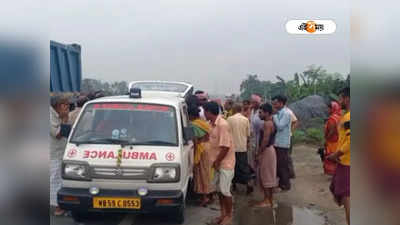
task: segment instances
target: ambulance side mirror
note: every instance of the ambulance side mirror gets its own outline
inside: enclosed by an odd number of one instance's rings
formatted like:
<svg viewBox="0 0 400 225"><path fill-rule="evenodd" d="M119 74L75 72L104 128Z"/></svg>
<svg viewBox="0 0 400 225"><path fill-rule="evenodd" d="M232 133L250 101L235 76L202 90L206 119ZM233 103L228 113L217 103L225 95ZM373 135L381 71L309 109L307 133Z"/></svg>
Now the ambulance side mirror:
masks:
<svg viewBox="0 0 400 225"><path fill-rule="evenodd" d="M194 138L194 132L193 127L189 125L189 126L184 128L183 133L183 137L186 145L191 139L192 141Z"/></svg>

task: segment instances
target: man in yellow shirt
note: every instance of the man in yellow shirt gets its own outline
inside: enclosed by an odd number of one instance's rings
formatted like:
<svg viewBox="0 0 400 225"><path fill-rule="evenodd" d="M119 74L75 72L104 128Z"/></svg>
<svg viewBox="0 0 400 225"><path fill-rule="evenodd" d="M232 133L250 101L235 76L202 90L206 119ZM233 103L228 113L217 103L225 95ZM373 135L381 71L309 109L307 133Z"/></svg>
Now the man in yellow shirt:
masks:
<svg viewBox="0 0 400 225"><path fill-rule="evenodd" d="M336 201L340 205L338 206L344 205L346 211L346 215L347 223L350 224L350 88L348 87L341 90L340 94L340 98L339 102L341 103L342 107L345 111L344 115L341 118L338 127L339 138L338 145L338 151L332 155L328 156L328 159L337 162L338 164L336 171L331 184L330 189L334 196Z"/></svg>
<svg viewBox="0 0 400 225"><path fill-rule="evenodd" d="M236 188L236 183L242 184L247 186L247 194L253 193L253 189L250 182L252 178L253 172L251 168L248 163L248 145L250 134L250 124L249 119L242 115L242 105L237 103L233 105L233 115L228 118L227 121L229 123L233 139L236 160L235 169L235 174L233 180L233 190L237 189Z"/></svg>

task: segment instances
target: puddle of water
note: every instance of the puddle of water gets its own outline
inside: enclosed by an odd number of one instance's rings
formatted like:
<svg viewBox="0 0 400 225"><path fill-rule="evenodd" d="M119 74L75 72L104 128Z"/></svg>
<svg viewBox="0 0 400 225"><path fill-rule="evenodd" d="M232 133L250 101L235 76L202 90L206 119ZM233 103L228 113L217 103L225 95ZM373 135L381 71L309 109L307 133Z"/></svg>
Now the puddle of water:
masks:
<svg viewBox="0 0 400 225"><path fill-rule="evenodd" d="M324 217L320 215L321 212L314 210L306 208L302 208L279 203L277 208L273 209L263 208L252 208L247 206L247 200L243 204L241 200L241 202L236 204L234 215L234 225L324 225L325 221Z"/></svg>

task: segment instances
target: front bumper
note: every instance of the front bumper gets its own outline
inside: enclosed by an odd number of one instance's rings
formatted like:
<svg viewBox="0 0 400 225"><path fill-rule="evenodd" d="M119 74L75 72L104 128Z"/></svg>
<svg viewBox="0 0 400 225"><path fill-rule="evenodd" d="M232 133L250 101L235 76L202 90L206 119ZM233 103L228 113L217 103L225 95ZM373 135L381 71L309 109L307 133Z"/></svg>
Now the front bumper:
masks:
<svg viewBox="0 0 400 225"><path fill-rule="evenodd" d="M167 191L150 191L149 189L147 196L139 196L136 190L100 190L100 193L95 197L137 197L141 199L141 209L103 209L93 208L93 195L90 194L88 189L66 188L62 188L58 193L58 203L60 208L67 210L83 212L112 212L135 213L169 213L173 211L181 209L184 205L184 196L181 190ZM158 204L157 200L161 199L167 199L172 200L172 203L166 204ZM64 197L77 197L80 201L66 201Z"/></svg>

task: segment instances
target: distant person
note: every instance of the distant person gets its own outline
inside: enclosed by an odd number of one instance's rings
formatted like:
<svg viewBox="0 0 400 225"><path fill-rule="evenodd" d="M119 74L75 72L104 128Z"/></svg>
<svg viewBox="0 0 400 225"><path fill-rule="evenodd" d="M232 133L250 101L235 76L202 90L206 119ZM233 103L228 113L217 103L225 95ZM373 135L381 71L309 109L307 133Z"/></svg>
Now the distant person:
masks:
<svg viewBox="0 0 400 225"><path fill-rule="evenodd" d="M208 95L203 91L199 90L195 92L195 95L198 99L198 101L200 112L199 114L201 119L206 120L206 118L204 114L204 110L203 105L208 102Z"/></svg>
<svg viewBox="0 0 400 225"><path fill-rule="evenodd" d="M277 158L277 175L279 178L279 187L285 191L290 190L291 186L290 181L289 154L291 130L291 115L289 111L286 106L287 98L281 95L272 97L272 102L274 109L275 107L276 114L272 117L277 131L275 141L275 146Z"/></svg>
<svg viewBox="0 0 400 225"><path fill-rule="evenodd" d="M243 115L250 120L251 110L251 105L249 100L245 100L241 103L243 104L242 115Z"/></svg>
<svg viewBox="0 0 400 225"><path fill-rule="evenodd" d="M233 104L234 104L233 100L229 99L227 101L226 99L224 106L224 110L223 115L224 113L224 118L226 119L233 115Z"/></svg>
<svg viewBox="0 0 400 225"><path fill-rule="evenodd" d="M88 101L90 100L87 98L89 97L81 95L83 96L79 96L77 101L77 105L75 109L69 113L69 124L73 125L80 113L84 104Z"/></svg>
<svg viewBox="0 0 400 225"><path fill-rule="evenodd" d="M341 118L338 127L339 139L336 152L328 156L327 159L338 163L336 170L331 183L330 189L333 194L335 198L336 203L340 206L344 205L346 211L346 215L347 223L350 224L350 156L351 158L350 151L350 109L350 88L348 87L340 91L340 99L339 101L342 107L345 111L345 114Z"/></svg>
<svg viewBox="0 0 400 225"><path fill-rule="evenodd" d="M290 139L289 156L289 166L290 178L292 179L296 177L295 173L295 169L294 168L292 156L293 148L293 134L295 130L298 126L298 120L295 114L291 109L287 107L288 110L291 116L291 126Z"/></svg>
<svg viewBox="0 0 400 225"><path fill-rule="evenodd" d="M222 225L232 224L233 212L233 205L231 189L232 180L234 176L235 160L235 153L233 147L233 143L231 131L229 124L219 113L219 108L217 102L208 102L203 106L204 108L206 118L211 122L212 130L210 134L210 153L212 153L213 165L215 172L213 182L219 196L221 211L221 216L215 219L214 223Z"/></svg>
<svg viewBox="0 0 400 225"><path fill-rule="evenodd" d="M273 111L273 107L268 103L262 104L259 112L260 118L264 121L264 125L262 131L262 136L260 145L257 157L257 182L264 196L263 200L254 204L253 207L270 207L272 208L274 204L273 199L273 192L274 188L278 186L277 173L277 163L276 154L275 150L273 146L274 144L276 131L275 126L272 119Z"/></svg>
<svg viewBox="0 0 400 225"><path fill-rule="evenodd" d="M69 107L69 103L68 99L59 97L51 97L50 118L50 206L55 207L54 216L61 216L66 212L58 206L57 197L57 193L62 185L61 170L62 160L64 155L65 147L67 143L68 133L65 128L69 128L68 121Z"/></svg>
<svg viewBox="0 0 400 225"><path fill-rule="evenodd" d="M336 152L337 150L339 137L338 130L338 126L340 119L342 115L340 114L342 113L341 106L335 101L331 101L329 105L328 104L330 116L329 117L325 124L324 134L325 136L325 149L324 147L325 152L324 153L325 157L324 162L323 160L324 173L328 175L334 175L336 169L337 163L330 160L328 160L325 158Z"/></svg>
<svg viewBox="0 0 400 225"><path fill-rule="evenodd" d="M261 104L262 100L260 96L256 94L252 94L251 97L251 111L250 116L251 134L250 141L249 145L250 145L249 151L248 153L249 163L254 171L256 167L255 162L255 155L257 154L258 144L260 141L260 132L263 126L264 122L260 119L259 114L259 108Z"/></svg>
<svg viewBox="0 0 400 225"><path fill-rule="evenodd" d="M241 114L242 110L242 105L237 103L233 105L232 111L233 115L228 118L227 121L229 123L233 139L235 155L236 160L235 169L235 175L233 181L233 188L235 191L237 183L241 184L246 185L247 189L247 194L253 193L253 188L250 182L253 177L253 172L248 162L248 157L247 153L248 149L248 144L250 136L250 122L246 117Z"/></svg>

